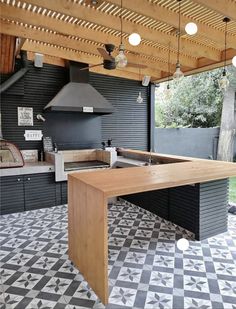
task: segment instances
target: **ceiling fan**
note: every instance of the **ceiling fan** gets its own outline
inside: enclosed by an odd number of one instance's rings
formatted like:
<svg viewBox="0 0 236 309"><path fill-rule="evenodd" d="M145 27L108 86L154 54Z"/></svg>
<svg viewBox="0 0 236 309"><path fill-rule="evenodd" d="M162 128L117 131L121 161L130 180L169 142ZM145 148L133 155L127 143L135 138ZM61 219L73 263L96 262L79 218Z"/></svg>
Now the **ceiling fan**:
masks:
<svg viewBox="0 0 236 309"><path fill-rule="evenodd" d="M79 70L84 70L95 67L103 65L104 69L111 70L116 69L118 66L118 62L116 61L116 57L113 57L112 54L115 48L115 45L111 44L105 44L105 49L99 47L97 49L103 58L103 62L98 64L92 65L81 69ZM131 67L136 68L143 69L147 67L146 65L138 64L130 62L127 62L126 66L124 67Z"/></svg>

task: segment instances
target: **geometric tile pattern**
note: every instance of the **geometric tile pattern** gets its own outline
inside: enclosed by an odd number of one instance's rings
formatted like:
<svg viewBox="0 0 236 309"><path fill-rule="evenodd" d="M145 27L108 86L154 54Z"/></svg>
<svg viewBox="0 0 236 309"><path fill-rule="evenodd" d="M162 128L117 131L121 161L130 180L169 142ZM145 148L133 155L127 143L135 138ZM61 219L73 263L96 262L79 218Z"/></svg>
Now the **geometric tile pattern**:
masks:
<svg viewBox="0 0 236 309"><path fill-rule="evenodd" d="M121 200L114 204L109 206L108 222L109 240L109 304L106 309L140 308L207 309L236 309L236 216L229 215L228 232L208 239L201 242L194 240L194 235L182 228L132 204ZM68 259L67 252L67 205L56 207L0 216L0 309L62 309L105 308L79 272ZM189 239L190 243L189 249L183 252L179 250L176 245L177 240L183 237Z"/></svg>

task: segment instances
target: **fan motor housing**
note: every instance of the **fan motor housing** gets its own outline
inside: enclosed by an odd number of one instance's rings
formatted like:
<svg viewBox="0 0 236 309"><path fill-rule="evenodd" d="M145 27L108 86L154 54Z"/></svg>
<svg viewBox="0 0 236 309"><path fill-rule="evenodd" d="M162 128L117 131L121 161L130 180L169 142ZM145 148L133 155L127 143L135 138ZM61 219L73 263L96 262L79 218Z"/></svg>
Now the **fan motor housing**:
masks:
<svg viewBox="0 0 236 309"><path fill-rule="evenodd" d="M112 70L116 68L115 58L114 60L108 60L104 59L103 64L104 69Z"/></svg>

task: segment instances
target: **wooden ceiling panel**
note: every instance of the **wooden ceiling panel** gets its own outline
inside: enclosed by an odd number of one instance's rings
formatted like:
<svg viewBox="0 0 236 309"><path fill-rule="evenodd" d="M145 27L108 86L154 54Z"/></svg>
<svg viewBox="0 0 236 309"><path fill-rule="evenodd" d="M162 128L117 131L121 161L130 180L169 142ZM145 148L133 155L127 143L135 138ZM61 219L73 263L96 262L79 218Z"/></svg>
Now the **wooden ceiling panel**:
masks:
<svg viewBox="0 0 236 309"><path fill-rule="evenodd" d="M99 5L95 7L88 5L89 0L1 0L0 4L1 24L0 33L20 37L27 40L23 45L23 49L33 52L37 51L47 55L47 61L58 58L58 63L63 64L62 58L80 61L94 64L102 61L96 47L102 47L104 43L113 43L116 47L115 56L121 39L121 15L123 23L123 41L125 45L128 61L147 65L146 69L142 70L142 74L151 75L153 79L160 80L174 73L177 54L177 42L176 29L178 25L178 0L123 0L123 8L119 7L121 0L101 0ZM236 0L181 0L181 34L180 55L181 69L187 74L203 71L210 68L222 66L224 58L224 24L222 20L226 14L232 19L228 25L227 46L228 44L227 61L236 54ZM140 75L137 69L130 68L109 71L99 67L94 70L116 76L128 74L129 78L140 79ZM196 35L190 36L184 33L185 24L191 20L197 23L199 31ZM133 32L138 32L142 38L141 44L135 47L128 44L128 35ZM168 47L170 43L170 73L168 63Z"/></svg>
<svg viewBox="0 0 236 309"><path fill-rule="evenodd" d="M16 38L17 37L4 34L0 34L0 73L6 74L11 73L12 73L14 69L15 57Z"/></svg>

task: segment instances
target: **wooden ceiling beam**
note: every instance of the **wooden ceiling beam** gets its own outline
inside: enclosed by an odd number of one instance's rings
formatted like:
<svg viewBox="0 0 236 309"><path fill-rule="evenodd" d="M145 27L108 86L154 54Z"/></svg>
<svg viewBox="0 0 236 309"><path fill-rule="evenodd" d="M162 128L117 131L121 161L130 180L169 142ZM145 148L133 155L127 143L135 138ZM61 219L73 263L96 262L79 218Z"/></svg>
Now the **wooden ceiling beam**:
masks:
<svg viewBox="0 0 236 309"><path fill-rule="evenodd" d="M112 43L117 47L120 43L120 38L116 36L99 31L87 28L74 24L66 23L60 20L39 14L28 11L1 3L0 4L0 16L3 18L12 20L38 27L45 28L50 30L55 31L59 34L64 35L64 38L69 36L78 37L96 42L103 43ZM136 47L130 45L126 39L125 41L126 49L135 54L143 54L152 57L159 57L164 60L167 60L167 55L168 51L166 50L145 45L146 44L140 44L140 46ZM197 66L197 59L191 56L181 55L181 64L187 67L194 68ZM175 64L177 56L176 52L171 51L170 56L170 62Z"/></svg>
<svg viewBox="0 0 236 309"><path fill-rule="evenodd" d="M30 41L27 40L24 44L22 48L23 50L40 53L53 56L54 57L63 58L69 60L91 64L93 65L101 62L101 57L96 56L83 53L83 52L73 50L64 48L59 46L51 46L45 43L34 42ZM116 69L113 71L117 70L118 72L122 72L122 76L123 76L127 73L128 76L132 76L132 74L136 75L140 75L138 69L132 68L125 68L123 69ZM158 71L154 71L150 69L144 69L140 72L145 75L149 75L153 77L154 78L159 78L160 76L160 72ZM101 65L102 71L104 72L103 74L109 73L109 70L105 70ZM128 73L133 73L131 74Z"/></svg>
<svg viewBox="0 0 236 309"><path fill-rule="evenodd" d="M236 21L236 4L234 0L195 0L193 1L216 12L223 15L224 16L228 17L233 20Z"/></svg>
<svg viewBox="0 0 236 309"><path fill-rule="evenodd" d="M70 16L112 29L120 32L120 18L115 16L109 15L89 7L72 2L68 3L68 1L64 0L24 0L24 2L28 3L44 8L51 10L54 10L63 14ZM138 32L143 39L150 41L157 42L165 46L170 42L173 48L177 48L177 36L170 34L166 34L160 31L154 30L134 23L123 19L123 27L126 33ZM195 57L205 57L214 60L218 61L220 57L219 51L213 48L204 45L198 44L186 38L181 38L181 52L187 54L191 55Z"/></svg>
<svg viewBox="0 0 236 309"><path fill-rule="evenodd" d="M162 6L147 1L139 0L132 1L128 0L123 0L123 8L130 10L137 13L141 15L147 16L164 23L172 26L178 29L178 14ZM198 34L212 41L212 40L222 45L224 44L224 32L218 30L213 27L211 27L198 21L185 16L185 15L181 14L181 30L185 32L185 26L187 23L195 21L198 26ZM235 46L236 37L232 35L228 35L227 40L229 48ZM120 6L120 0L109 0L110 3ZM200 0L200 2L205 2L207 6L209 2L217 2L216 0L210 0L212 1L204 0ZM219 0L218 2L221 2L221 6L224 6L225 1ZM236 13L236 9L234 6L234 10ZM232 4L231 6L233 11Z"/></svg>
<svg viewBox="0 0 236 309"><path fill-rule="evenodd" d="M60 46L67 48L78 50L83 52L90 53L95 55L100 56L100 55L97 49L98 45L85 43L87 42L74 40L68 37L61 35L47 32L32 28L26 27L4 20L0 20L0 32L5 34L19 36L33 40L43 42ZM138 55L134 55L130 53L127 55L128 61L135 63L141 63L147 65L147 69L152 72L154 76L161 70L168 71L168 64L166 63L157 62L143 58L139 57ZM172 72L174 69L174 65L171 65ZM144 74L146 69L141 70ZM136 73L138 70L136 68ZM102 63L102 57L101 60Z"/></svg>

